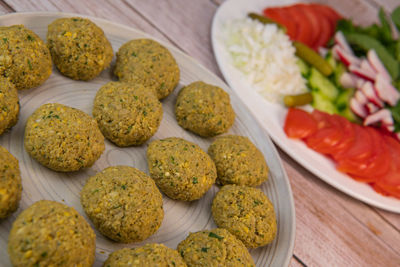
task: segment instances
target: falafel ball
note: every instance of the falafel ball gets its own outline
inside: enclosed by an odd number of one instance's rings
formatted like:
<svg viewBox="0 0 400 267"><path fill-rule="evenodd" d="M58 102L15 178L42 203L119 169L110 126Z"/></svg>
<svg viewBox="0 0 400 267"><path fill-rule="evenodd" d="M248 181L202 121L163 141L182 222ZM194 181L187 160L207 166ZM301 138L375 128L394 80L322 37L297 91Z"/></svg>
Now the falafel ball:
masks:
<svg viewBox="0 0 400 267"><path fill-rule="evenodd" d="M133 145L138 145L142 144L155 134L161 122L163 113L162 105L153 93L140 84L133 84L118 82L110 82L99 89L94 100L93 115L97 121L100 129L106 138L121 147Z"/></svg>
<svg viewBox="0 0 400 267"><path fill-rule="evenodd" d="M150 39L136 39L128 42L121 46L117 53L116 65L114 71L115 75L122 81L126 82L143 84L147 88L151 88L156 94L159 100L166 97L174 90L178 83L180 78L180 70L174 58L167 48L155 41Z"/></svg>
<svg viewBox="0 0 400 267"><path fill-rule="evenodd" d="M49 50L46 45L37 34L21 25L14 25L7 27L0 27L0 76L7 77L19 90L28 89L39 86L47 80L51 74L52 70L52 63Z"/></svg>
<svg viewBox="0 0 400 267"><path fill-rule="evenodd" d="M46 200L42 200L35 203L18 215L17 219L13 223L8 242L8 252L13 266L63 266L67 267L72 266L92 266L95 258L95 241L96 237L94 231L81 215L73 208L55 201Z"/></svg>
<svg viewBox="0 0 400 267"><path fill-rule="evenodd" d="M233 125L235 117L234 111L230 103L230 97L224 90L216 86L211 85L198 81L190 84L181 89L178 95L175 107L175 113L178 124L185 129L203 137L210 137L227 132L229 128Z"/></svg>
<svg viewBox="0 0 400 267"><path fill-rule="evenodd" d="M215 181L217 175L215 166L211 158L197 145L181 138L172 137L151 142L147 151L147 161L151 176L155 181L160 190L169 197L176 200L190 201L199 199L207 192Z"/></svg>
<svg viewBox="0 0 400 267"><path fill-rule="evenodd" d="M0 135L4 133L8 129L15 125L17 122L20 108L17 89L16 89L15 85L11 83L8 79L0 76Z"/></svg>
<svg viewBox="0 0 400 267"><path fill-rule="evenodd" d="M80 110L57 103L49 103L41 106L28 118L25 129L24 144L28 153L41 164L53 170L63 172L76 171L86 167L90 167L100 156L105 149L104 138L97 125L97 122L92 117Z"/></svg>
<svg viewBox="0 0 400 267"><path fill-rule="evenodd" d="M121 267L125 266L136 267L140 267L144 266L151 267L185 267L187 266L183 259L176 250L169 248L162 244L148 244L137 248L125 248L115 251L110 254L108 258L103 265L103 267Z"/></svg>
<svg viewBox="0 0 400 267"><path fill-rule="evenodd" d="M195 233L190 233L188 237L178 244L178 250L189 267L221 266L242 266L244 267L255 266L253 259L247 249L240 240L226 230L221 228L215 228L217 229L200 231Z"/></svg>
<svg viewBox="0 0 400 267"><path fill-rule="evenodd" d="M86 213L92 221L97 229L104 235L115 241L126 243L142 241L149 237L157 231L161 224L164 216L162 196L154 182L149 176L135 168L126 166L116 166L114 167L109 167L89 178L81 192L81 203Z"/></svg>
<svg viewBox="0 0 400 267"><path fill-rule="evenodd" d="M53 61L60 73L72 79L87 81L96 77L105 69L109 66L112 60L113 54L112 46L106 37L102 29L88 19L79 17L72 17L68 18L61 18L54 21L48 26L47 38L47 42Z"/></svg>
<svg viewBox="0 0 400 267"><path fill-rule="evenodd" d="M208 150L208 153L213 160L216 166L218 175L217 182L223 185L228 184L232 184L252 186L257 186L268 179L268 168L263 155L259 149L246 137L235 135L226 135L217 138L210 146Z"/></svg>
<svg viewBox="0 0 400 267"><path fill-rule="evenodd" d="M18 161L12 154L7 151L4 147L0 146L0 219L6 218L18 208L21 197L22 188L20 172Z"/></svg>
<svg viewBox="0 0 400 267"><path fill-rule="evenodd" d="M246 247L250 248L254 248L266 245L272 242L276 236L277 228L276 217L273 205L265 194L258 188L234 185L224 185L216 195L212 203L212 215L218 227L224 228L241 240Z"/></svg>

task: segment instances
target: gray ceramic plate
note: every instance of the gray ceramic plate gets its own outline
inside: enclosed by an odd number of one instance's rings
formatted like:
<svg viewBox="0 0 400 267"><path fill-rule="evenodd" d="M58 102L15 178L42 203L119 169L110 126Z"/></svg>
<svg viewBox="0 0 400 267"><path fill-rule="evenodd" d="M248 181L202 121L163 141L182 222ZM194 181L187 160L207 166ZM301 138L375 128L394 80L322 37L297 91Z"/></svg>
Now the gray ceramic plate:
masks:
<svg viewBox="0 0 400 267"><path fill-rule="evenodd" d="M23 183L23 192L19 210L9 218L0 222L0 252L1 264L9 266L6 247L9 230L17 214L36 201L43 199L56 200L72 206L87 218L80 204L79 193L87 178L110 165L130 165L148 173L145 154L147 145L137 147L119 148L107 141L105 151L101 157L91 168L75 173L66 174L52 171L40 165L27 154L23 146L24 127L28 117L36 108L45 103L56 102L78 108L91 114L93 98L98 89L113 78L109 69L104 71L100 76L89 82L74 81L61 75L55 69L50 78L40 87L20 92L21 113L18 124L9 132L0 137L0 144L5 147L19 160ZM163 101L164 116L160 128L152 140L174 136L181 137L199 144L205 151L213 139L200 138L182 129L175 120L173 108L177 93L182 86L194 81L200 80L217 85L230 93L233 106L237 116L230 133L248 136L263 153L270 168L270 179L260 187L273 202L277 213L278 235L274 242L265 247L252 250L251 253L258 266L284 266L288 265L292 255L295 233L295 216L292 193L288 179L282 167L280 159L274 146L269 138L235 94L224 82L190 57L168 44L163 44L172 52L178 63L181 70L181 78L178 88L167 98ZM215 185L202 199L190 203L178 202L164 197L165 216L161 227L157 233L142 243L130 244L118 244L104 237L96 230L96 266L100 266L112 251L125 247L135 247L151 242L159 242L173 248L191 232L216 227L211 216L210 207L212 199L218 189ZM47 31L47 25L57 18L82 15L59 13L19 13L0 16L0 25L22 24L31 29L44 39ZM89 18L104 30L115 51L124 43L131 39L151 37L137 30L101 19Z"/></svg>

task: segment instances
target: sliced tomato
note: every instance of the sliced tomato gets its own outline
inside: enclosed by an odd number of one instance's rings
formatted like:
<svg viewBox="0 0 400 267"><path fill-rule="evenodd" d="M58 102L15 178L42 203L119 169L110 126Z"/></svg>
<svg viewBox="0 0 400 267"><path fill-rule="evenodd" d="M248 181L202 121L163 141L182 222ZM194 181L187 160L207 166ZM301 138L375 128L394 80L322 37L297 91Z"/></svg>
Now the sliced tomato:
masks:
<svg viewBox="0 0 400 267"><path fill-rule="evenodd" d="M330 152L330 155L336 160L343 153L349 149L353 144L355 140L355 130L353 124L345 118L339 115L335 114L331 116L336 119L339 123L342 130L342 138L337 145L334 146Z"/></svg>
<svg viewBox="0 0 400 267"><path fill-rule="evenodd" d="M296 37L297 33L297 27L294 21L290 19L290 18L285 8L267 8L263 10L263 14L267 17L275 21L280 24L286 28L286 32L292 41Z"/></svg>
<svg viewBox="0 0 400 267"><path fill-rule="evenodd" d="M312 5L300 5L299 7L307 18L310 23L311 29L312 39L311 37L309 46L315 50L318 48L316 45L320 39L321 31L322 31L321 26L321 19L319 15L315 12L314 11Z"/></svg>
<svg viewBox="0 0 400 267"><path fill-rule="evenodd" d="M330 38L333 36L335 30L336 24L332 21L322 12L320 12L320 8L315 7L319 5L311 4L309 7L310 10L318 20L318 24L320 25L320 32L318 37L314 43L313 42L313 47L316 51L320 47L325 47Z"/></svg>
<svg viewBox="0 0 400 267"><path fill-rule="evenodd" d="M285 121L284 126L284 130L287 136L291 138L305 138L313 134L317 131L317 123L313 117L307 112L303 110L295 108L289 108Z"/></svg>
<svg viewBox="0 0 400 267"><path fill-rule="evenodd" d="M317 4L313 4L314 8L318 10L317 11L322 13L323 14L330 20L336 24L337 20L342 19L342 16L339 14L332 8L326 5Z"/></svg>
<svg viewBox="0 0 400 267"><path fill-rule="evenodd" d="M371 184L371 185L375 191L385 196L392 196L397 198L400 199L400 186L389 186L384 184L376 183ZM400 174L400 173L398 174L399 176Z"/></svg>
<svg viewBox="0 0 400 267"><path fill-rule="evenodd" d="M391 161L391 155L387 143L380 132L371 127L365 127L364 129L369 133L371 142L371 156L367 158L360 160L350 157L339 159L338 162L337 169L343 172L347 173L357 180L365 182L376 182L379 178L379 177L388 173L390 169Z"/></svg>
<svg viewBox="0 0 400 267"><path fill-rule="evenodd" d="M313 40L312 28L311 23L308 18L303 12L302 7L305 4L296 4L288 7L283 8L287 11L289 17L293 20L294 20L298 28L295 40L299 41L311 47Z"/></svg>
<svg viewBox="0 0 400 267"><path fill-rule="evenodd" d="M341 156L337 158L338 166L340 166L340 162L346 160L351 160L357 162L363 162L372 156L373 150L372 142L370 133L365 129L367 128L354 124L355 136L355 140L352 146L346 151L345 151L339 155Z"/></svg>
<svg viewBox="0 0 400 267"><path fill-rule="evenodd" d="M389 151L391 155L391 159L390 163L391 163L389 172L385 175L383 175L377 179L377 183L382 187L396 187L400 186L400 144L398 141L391 137L385 134L384 138L388 145Z"/></svg>
<svg viewBox="0 0 400 267"><path fill-rule="evenodd" d="M319 126L319 130L315 133L307 138L306 137L305 143L306 141L307 146L318 152L325 154L330 154L333 148L338 145L343 138L344 134L341 123L333 116L322 112L316 111L312 113L312 114L317 121Z"/></svg>

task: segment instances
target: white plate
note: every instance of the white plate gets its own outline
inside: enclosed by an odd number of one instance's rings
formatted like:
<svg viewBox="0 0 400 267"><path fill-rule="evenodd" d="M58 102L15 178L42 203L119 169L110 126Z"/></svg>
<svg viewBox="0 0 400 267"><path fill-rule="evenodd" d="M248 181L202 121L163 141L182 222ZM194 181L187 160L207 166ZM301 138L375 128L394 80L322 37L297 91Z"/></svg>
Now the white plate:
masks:
<svg viewBox="0 0 400 267"><path fill-rule="evenodd" d="M19 210L9 218L0 222L0 257L2 266L9 266L6 247L9 230L17 214L34 202L43 199L57 200L73 207L88 219L80 206L79 192L88 177L110 165L131 165L148 173L145 154L147 146L119 148L107 141L106 150L93 167L76 173L65 174L52 171L40 165L27 154L23 146L24 126L29 115L42 104L50 102L57 102L78 108L90 114L95 93L104 84L112 79L111 71L107 69L98 77L89 82L74 81L62 76L55 69L49 79L42 86L26 91L20 91L21 112L18 124L9 132L0 137L0 143L19 159L23 186L23 192ZM220 86L229 93L237 117L230 133L248 136L263 153L270 168L270 179L260 187L272 201L277 212L278 234L274 242L264 248L250 250L257 266L287 266L292 256L295 232L295 217L292 193L289 182L275 148L268 136L257 123L231 89L216 76L200 65L193 59L168 44L164 44L176 58L181 70L180 84L173 94L163 101L164 116L160 128L152 140L176 136L198 143L205 151L213 139L204 139L189 133L177 125L173 108L177 93L182 86L194 81L200 80ZM173 248L191 232L216 227L211 217L210 204L217 189L215 185L201 200L189 203L174 201L164 196L165 216L160 230L144 242L126 245L113 242L96 231L97 238L96 261L95 266L101 266L110 252L123 247L136 247L151 242L163 243ZM80 15L57 13L21 13L0 16L0 25L23 24L37 33L41 38L45 38L48 24L60 17ZM100 19L88 17L104 30L115 51L124 43L131 39L151 37L144 33L128 27Z"/></svg>
<svg viewBox="0 0 400 267"><path fill-rule="evenodd" d="M375 192L369 185L353 180L348 176L336 171L333 162L320 154L308 148L302 141L288 139L283 130L284 121L287 111L282 105L271 103L266 100L255 92L250 83L246 81L242 73L233 67L230 63L230 59L228 54L221 39L223 27L226 21L245 17L250 12L261 13L264 8L268 6L281 6L291 4L300 1L290 0L253 0L249 1L233 0L228 0L221 5L214 16L211 35L214 52L216 59L221 71L227 82L235 91L275 142L287 153L302 165L324 181L351 196L374 206L393 212L400 213L400 200L390 197L383 196ZM369 5L364 8L371 8Z"/></svg>

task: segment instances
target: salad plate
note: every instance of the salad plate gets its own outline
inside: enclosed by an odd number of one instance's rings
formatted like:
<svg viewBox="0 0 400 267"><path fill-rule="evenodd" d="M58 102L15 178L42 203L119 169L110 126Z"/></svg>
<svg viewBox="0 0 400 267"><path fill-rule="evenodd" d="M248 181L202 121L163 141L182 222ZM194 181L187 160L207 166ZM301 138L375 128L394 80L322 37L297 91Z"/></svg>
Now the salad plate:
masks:
<svg viewBox="0 0 400 267"><path fill-rule="evenodd" d="M80 109L86 113L91 114L94 97L98 89L109 81L114 80L111 67L92 80L87 82L72 80L63 76L54 68L51 76L45 83L36 88L18 92L21 106L19 121L12 129L0 137L0 145L9 150L19 161L23 190L19 209L8 218L0 221L0 266L10 266L7 251L8 234L17 215L33 203L42 199L54 200L73 207L91 223L80 205L80 191L88 178L108 166L127 165L148 173L146 155L147 145L121 148L106 140L106 150L92 167L77 172L67 173L55 172L41 165L30 157L24 149L23 139L26 120L34 110L43 104L56 102ZM189 83L200 80L220 87L229 93L236 116L234 124L228 133L246 136L262 151L269 167L269 180L259 187L270 199L276 211L278 228L276 239L269 245L250 251L257 266L287 266L292 258L295 234L295 216L293 198L289 182L275 147L268 136L231 88L215 75L203 67L195 60L174 47L161 41L157 40L171 51L179 66L181 73L179 85L170 96L163 100L163 119L157 132L148 142L169 137L180 137L197 144L206 151L214 138L202 138L182 129L176 122L174 111L175 100L180 89ZM216 227L211 215L211 202L219 187L214 185L200 200L189 202L175 201L163 196L164 219L160 228L156 233L143 242L128 244L120 244L107 239L96 230L96 260L94 266L101 266L111 252L124 247L137 247L149 243L161 243L175 249L178 243L187 237L188 233ZM138 30L105 20L76 14L47 12L33 13L16 13L0 16L0 25L23 24L45 40L48 25L57 18L77 16L88 18L102 28L113 47L114 53L127 41L140 38L154 38ZM115 64L115 57L111 65Z"/></svg>
<svg viewBox="0 0 400 267"><path fill-rule="evenodd" d="M341 191L353 197L376 207L393 212L400 213L400 200L393 197L386 197L376 192L367 184L355 181L348 176L336 170L333 161L310 149L302 142L298 140L289 139L283 130L284 122L288 109L281 104L269 102L260 95L241 72L233 66L230 56L225 46L223 38L224 34L224 28L227 22L236 19L241 19L246 17L248 13L253 12L261 14L266 7L291 5L300 1L292 0L254 0L248 1L232 0L228 0L219 7L213 19L211 34L212 44L215 56L220 69L228 84L233 88L240 98L247 106L276 144L300 164L324 181ZM364 18L366 13L377 14L377 9L367 3L361 2L357 2L362 13L363 18L354 18L355 22L365 24ZM337 2L331 1L333 5ZM306 3L311 1L301 1Z"/></svg>

